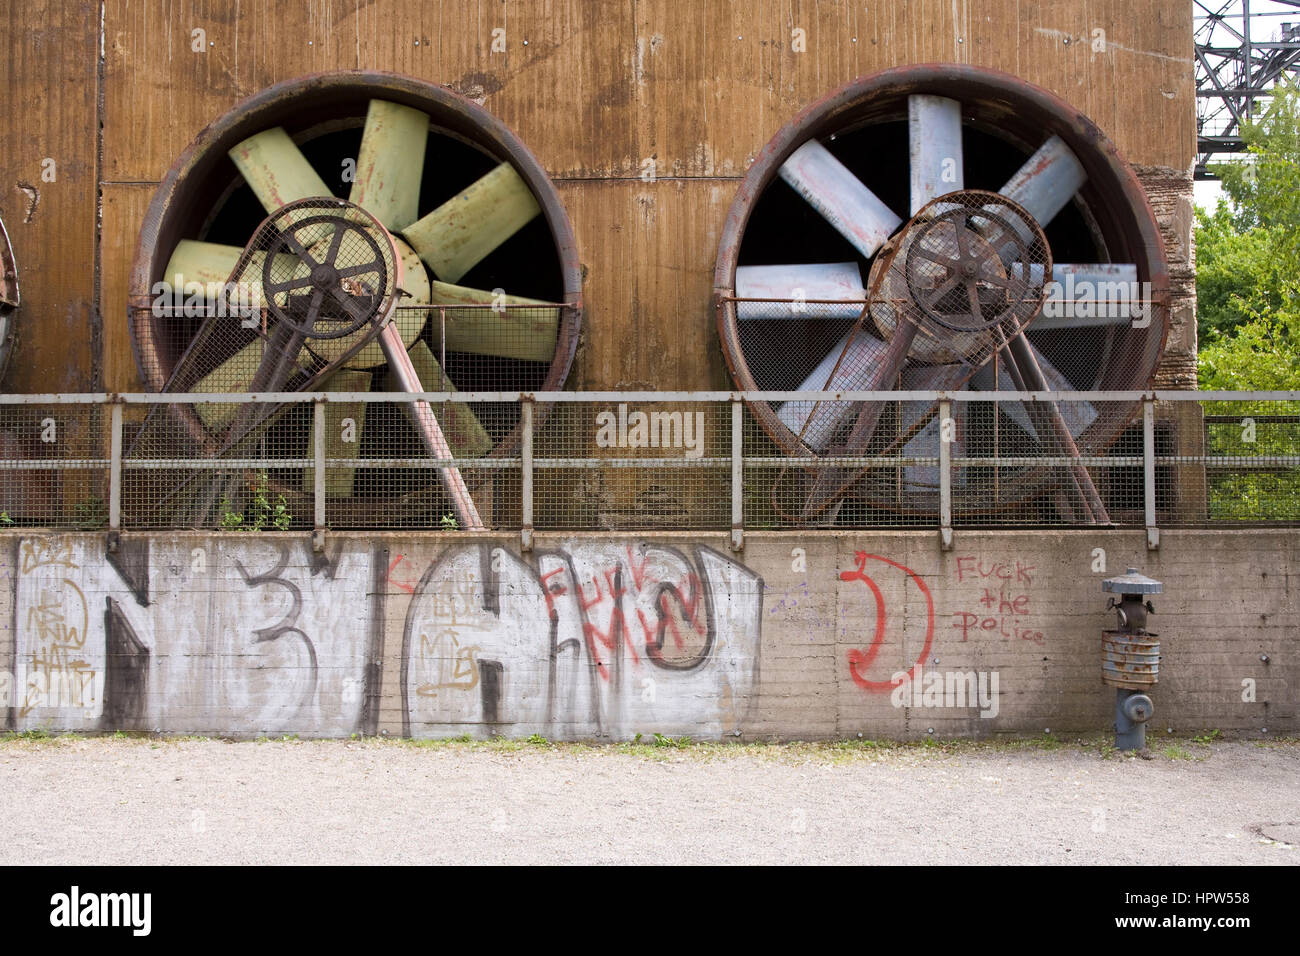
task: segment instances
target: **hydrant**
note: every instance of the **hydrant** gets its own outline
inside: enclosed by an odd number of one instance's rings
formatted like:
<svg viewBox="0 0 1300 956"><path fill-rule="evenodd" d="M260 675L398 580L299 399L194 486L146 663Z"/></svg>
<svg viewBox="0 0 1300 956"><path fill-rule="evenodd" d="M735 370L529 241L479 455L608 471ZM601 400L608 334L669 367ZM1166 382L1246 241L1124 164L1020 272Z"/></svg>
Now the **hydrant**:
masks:
<svg viewBox="0 0 1300 956"><path fill-rule="evenodd" d="M1148 616L1156 611L1145 595L1162 593L1162 583L1139 573L1136 568L1128 568L1126 574L1102 581L1102 591L1120 595L1120 599L1110 598L1107 609L1116 609L1119 629L1103 631L1103 682L1116 688L1116 709L1115 713L1116 747L1120 750L1140 750L1146 747L1145 727L1153 712L1152 702L1146 691L1157 683L1160 649L1159 636L1146 630Z"/></svg>

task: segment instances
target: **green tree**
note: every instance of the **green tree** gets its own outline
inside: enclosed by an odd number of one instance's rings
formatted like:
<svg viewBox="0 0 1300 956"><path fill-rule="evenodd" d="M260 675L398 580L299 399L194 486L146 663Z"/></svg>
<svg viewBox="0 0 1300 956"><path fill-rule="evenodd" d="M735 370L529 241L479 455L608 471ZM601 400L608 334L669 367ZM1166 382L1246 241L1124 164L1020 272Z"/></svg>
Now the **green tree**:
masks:
<svg viewBox="0 0 1300 956"><path fill-rule="evenodd" d="M1199 378L1202 389L1300 389L1300 253L1300 88L1288 83L1279 85L1271 103L1258 122L1245 124L1242 133L1248 152L1247 161L1216 166L1226 197L1212 214L1198 212L1196 233L1199 352Z"/></svg>
<svg viewBox="0 0 1300 956"><path fill-rule="evenodd" d="M1280 86L1259 122L1242 127L1248 153L1245 161L1217 167L1226 197L1212 214L1197 213L1198 379L1203 390L1300 390L1300 89L1290 83ZM1224 471L1210 475L1210 517L1224 520L1300 519L1300 476L1295 469L1260 463L1253 468L1249 459L1261 456L1296 455L1300 447L1299 402L1206 403L1206 416L1220 416L1209 428L1207 454L1241 459Z"/></svg>

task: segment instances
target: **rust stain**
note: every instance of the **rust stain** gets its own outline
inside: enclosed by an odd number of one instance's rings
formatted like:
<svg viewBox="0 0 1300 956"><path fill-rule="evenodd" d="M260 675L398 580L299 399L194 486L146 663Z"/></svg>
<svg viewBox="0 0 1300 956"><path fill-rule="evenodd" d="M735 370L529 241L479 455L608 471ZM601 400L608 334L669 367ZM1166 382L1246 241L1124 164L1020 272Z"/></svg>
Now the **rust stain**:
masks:
<svg viewBox="0 0 1300 956"><path fill-rule="evenodd" d="M502 80L494 73L477 71L467 73L448 85L450 89L478 104L483 105L487 97L501 91L504 87Z"/></svg>

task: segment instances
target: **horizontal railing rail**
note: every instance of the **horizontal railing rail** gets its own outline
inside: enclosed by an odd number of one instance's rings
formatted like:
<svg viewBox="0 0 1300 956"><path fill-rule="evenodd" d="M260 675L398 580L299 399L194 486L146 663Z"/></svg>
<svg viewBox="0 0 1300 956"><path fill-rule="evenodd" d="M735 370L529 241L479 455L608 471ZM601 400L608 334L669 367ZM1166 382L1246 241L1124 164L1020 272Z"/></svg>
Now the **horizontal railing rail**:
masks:
<svg viewBox="0 0 1300 956"><path fill-rule="evenodd" d="M377 526L377 518L332 518L325 473L461 469L474 474L499 515L483 526L520 532L527 547L537 526L558 530L671 529L730 530L736 548L752 528L930 527L950 547L955 526L1143 526L1155 548L1161 525L1300 524L1300 391L1198 391L1149 389L1113 391L601 391L255 392L0 394L0 526L102 526L113 532L142 525L122 518L139 513L148 501L124 501L124 483L144 474L222 472L299 473L295 488L309 484L313 529ZM133 447L123 410L153 421L160 406L316 406L311 428L325 421L319 407L405 405L417 402L434 407L518 407L502 418L495 444L440 458L397 447L365 454L318 441L276 457L244 441L207 456L185 448ZM877 452L848 444L825 453L797 441L771 439L749 408L793 402L812 408L818 403L921 403L932 410L914 422ZM1103 406L1132 409L1106 439L1070 454L1043 440L1041 455L998 443L997 428L1012 430L996 412L979 419L980 406L1013 406L1024 434L1035 434L1029 407L1043 403L1096 415ZM709 414L713 425L689 453L657 443L602 445L591 422L618 406L688 406ZM29 431L78 407L98 410L75 429L80 445L18 440L19 415ZM103 502L89 492L78 502L40 482L66 472L68 487L83 488L97 471L108 480ZM428 512L437 490L403 492ZM930 415L942 423L941 438L918 439ZM48 521L23 498L40 494L49 498ZM272 429L281 411L256 420L256 429ZM556 415L533 418L536 405L549 405ZM1051 480L1032 482L1019 476L1051 472ZM1178 417L1190 404L1196 417L1191 425ZM51 409L45 419L23 409Z"/></svg>

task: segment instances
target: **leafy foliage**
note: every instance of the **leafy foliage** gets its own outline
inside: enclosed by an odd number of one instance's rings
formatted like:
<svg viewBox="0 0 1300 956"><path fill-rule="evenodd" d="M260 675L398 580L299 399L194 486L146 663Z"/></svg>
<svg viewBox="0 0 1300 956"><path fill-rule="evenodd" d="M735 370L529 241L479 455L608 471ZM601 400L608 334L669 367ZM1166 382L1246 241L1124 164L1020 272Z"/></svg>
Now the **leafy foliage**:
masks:
<svg viewBox="0 0 1300 956"><path fill-rule="evenodd" d="M1196 227L1198 319L1200 338L1200 385L1207 389L1292 389L1300 387L1300 369L1295 360L1300 339L1300 89L1291 84L1280 85L1268 110L1258 122L1244 125L1242 135L1248 147L1249 161L1216 166L1227 197L1211 215L1198 211Z"/></svg>
<svg viewBox="0 0 1300 956"><path fill-rule="evenodd" d="M286 500L283 494L277 494L273 503L270 496L269 478L266 472L261 472L251 491L253 496L243 512L234 510L228 498L223 496L221 503L222 512L219 521L220 529L228 531L248 531L253 532L272 530L286 531L290 529L292 517L287 508Z"/></svg>
<svg viewBox="0 0 1300 956"><path fill-rule="evenodd" d="M1255 123L1242 127L1249 154L1246 161L1217 167L1227 199L1211 214L1197 211L1198 379L1203 390L1300 390L1300 89L1290 83L1279 86L1266 113ZM1206 403L1206 415L1232 419L1210 424L1207 454L1244 458L1300 454L1300 422L1284 420L1300 414L1300 402ZM1210 517L1231 520L1300 520L1300 472L1295 468L1262 468L1253 474L1244 460L1224 473L1210 476Z"/></svg>

